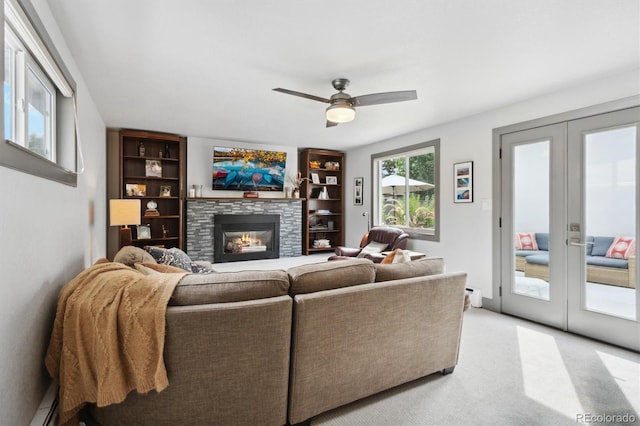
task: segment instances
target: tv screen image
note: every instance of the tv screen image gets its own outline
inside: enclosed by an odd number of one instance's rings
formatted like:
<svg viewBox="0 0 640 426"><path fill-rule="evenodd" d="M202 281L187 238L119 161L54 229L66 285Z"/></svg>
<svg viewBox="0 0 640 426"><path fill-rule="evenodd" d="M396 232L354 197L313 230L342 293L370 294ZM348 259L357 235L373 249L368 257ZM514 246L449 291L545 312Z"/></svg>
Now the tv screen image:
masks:
<svg viewBox="0 0 640 426"><path fill-rule="evenodd" d="M286 162L286 152L248 149L244 148L214 147L213 158L212 190L260 191L282 191L284 186Z"/></svg>

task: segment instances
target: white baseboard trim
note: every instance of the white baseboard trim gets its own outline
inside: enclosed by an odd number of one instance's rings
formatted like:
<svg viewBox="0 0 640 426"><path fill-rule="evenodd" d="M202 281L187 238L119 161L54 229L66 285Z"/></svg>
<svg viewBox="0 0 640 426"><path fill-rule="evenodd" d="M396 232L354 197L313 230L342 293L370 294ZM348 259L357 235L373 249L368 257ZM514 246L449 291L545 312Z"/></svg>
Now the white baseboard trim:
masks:
<svg viewBox="0 0 640 426"><path fill-rule="evenodd" d="M29 426L55 426L56 422L58 405L58 401L57 397L58 393L58 386L56 382L52 382L44 396L37 411L36 412Z"/></svg>

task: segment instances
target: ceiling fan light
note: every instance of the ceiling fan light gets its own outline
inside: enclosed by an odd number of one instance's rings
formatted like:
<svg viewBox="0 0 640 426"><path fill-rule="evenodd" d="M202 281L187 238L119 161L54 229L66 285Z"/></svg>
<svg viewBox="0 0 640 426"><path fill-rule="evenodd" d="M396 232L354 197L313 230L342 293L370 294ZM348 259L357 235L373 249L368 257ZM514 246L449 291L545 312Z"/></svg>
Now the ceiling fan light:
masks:
<svg viewBox="0 0 640 426"><path fill-rule="evenodd" d="M355 110L350 104L336 104L329 106L326 110L326 119L331 122L338 123L344 123L352 121L355 117Z"/></svg>

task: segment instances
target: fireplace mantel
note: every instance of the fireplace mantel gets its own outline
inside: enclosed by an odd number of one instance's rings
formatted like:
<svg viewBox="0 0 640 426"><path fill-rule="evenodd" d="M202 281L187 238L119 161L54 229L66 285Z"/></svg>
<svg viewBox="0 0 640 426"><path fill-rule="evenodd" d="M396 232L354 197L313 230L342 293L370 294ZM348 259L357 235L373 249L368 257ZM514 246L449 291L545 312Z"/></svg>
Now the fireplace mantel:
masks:
<svg viewBox="0 0 640 426"><path fill-rule="evenodd" d="M251 198L229 197L208 197L206 198L187 198L186 203L186 250L190 257L195 260L214 261L214 214L235 214L239 215L252 214L280 214L280 257L302 256L302 198Z"/></svg>

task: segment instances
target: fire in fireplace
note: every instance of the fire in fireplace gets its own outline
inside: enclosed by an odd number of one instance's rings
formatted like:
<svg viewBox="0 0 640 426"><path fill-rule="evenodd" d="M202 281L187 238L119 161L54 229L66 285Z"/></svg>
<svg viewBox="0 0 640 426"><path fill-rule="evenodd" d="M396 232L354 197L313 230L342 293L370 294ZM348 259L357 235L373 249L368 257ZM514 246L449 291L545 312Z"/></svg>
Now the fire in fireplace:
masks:
<svg viewBox="0 0 640 426"><path fill-rule="evenodd" d="M214 263L235 261L279 258L279 237L280 215L252 214L238 214L236 215L214 215Z"/></svg>

